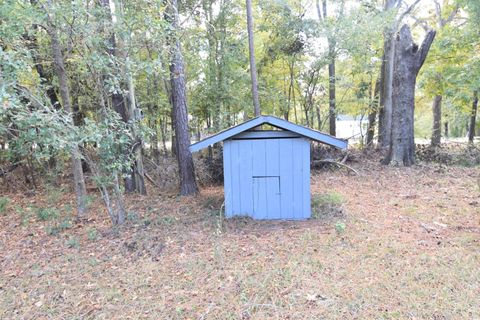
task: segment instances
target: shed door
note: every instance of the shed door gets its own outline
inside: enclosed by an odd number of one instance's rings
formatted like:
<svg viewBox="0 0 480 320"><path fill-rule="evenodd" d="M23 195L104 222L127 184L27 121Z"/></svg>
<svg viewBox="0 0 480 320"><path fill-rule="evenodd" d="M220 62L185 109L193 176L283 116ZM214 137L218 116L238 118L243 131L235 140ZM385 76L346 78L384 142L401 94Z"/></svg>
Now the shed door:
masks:
<svg viewBox="0 0 480 320"><path fill-rule="evenodd" d="M258 219L281 219L280 200L281 195L280 190L280 176L254 176L253 179L253 218Z"/></svg>

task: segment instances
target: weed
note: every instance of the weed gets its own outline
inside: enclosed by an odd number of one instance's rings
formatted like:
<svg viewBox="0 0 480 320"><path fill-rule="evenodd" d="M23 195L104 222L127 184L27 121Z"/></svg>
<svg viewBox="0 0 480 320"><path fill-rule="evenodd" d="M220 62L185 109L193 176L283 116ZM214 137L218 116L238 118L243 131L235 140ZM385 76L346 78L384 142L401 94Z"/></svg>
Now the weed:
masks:
<svg viewBox="0 0 480 320"><path fill-rule="evenodd" d="M46 199L49 205L54 205L58 203L64 194L66 190L65 190L62 188L57 187L53 185L47 185L46 190L47 188L47 194Z"/></svg>
<svg viewBox="0 0 480 320"><path fill-rule="evenodd" d="M346 227L345 223L338 221L335 225L335 229L338 235L340 235L344 233L346 229Z"/></svg>
<svg viewBox="0 0 480 320"><path fill-rule="evenodd" d="M93 267L97 266L100 262L99 260L95 258L91 258L90 260L89 258L88 264Z"/></svg>
<svg viewBox="0 0 480 320"><path fill-rule="evenodd" d="M223 198L216 196L206 196L203 201L203 207L207 208L208 209L218 208L222 206L223 200L224 202Z"/></svg>
<svg viewBox="0 0 480 320"><path fill-rule="evenodd" d="M70 219L68 217L64 219L60 223L56 223L47 227L46 231L48 235L57 235L63 231L71 228L72 227L72 223Z"/></svg>
<svg viewBox="0 0 480 320"><path fill-rule="evenodd" d="M155 222L155 224L160 225L164 225L169 226L174 224L175 220L175 218L170 216L164 216L162 217L158 217Z"/></svg>
<svg viewBox="0 0 480 320"><path fill-rule="evenodd" d="M86 206L89 207L90 207L90 206L95 200L95 196L91 195L87 195L86 200Z"/></svg>
<svg viewBox="0 0 480 320"><path fill-rule="evenodd" d="M0 215L5 215L6 213L6 211L9 201L10 203L10 199L7 197L0 197Z"/></svg>
<svg viewBox="0 0 480 320"><path fill-rule="evenodd" d="M142 224L145 226L149 226L152 222L151 219L147 218L145 218L142 220Z"/></svg>
<svg viewBox="0 0 480 320"><path fill-rule="evenodd" d="M42 221L46 221L54 219L57 219L60 215L58 210L54 208L38 208L37 211L37 218Z"/></svg>
<svg viewBox="0 0 480 320"><path fill-rule="evenodd" d="M28 225L30 218L30 213L25 210L25 209L20 206L15 206L15 209L16 213L20 215L21 221L21 225L24 226Z"/></svg>
<svg viewBox="0 0 480 320"><path fill-rule="evenodd" d="M88 239L91 241L96 241L98 238L98 232L95 228L91 228L87 231Z"/></svg>
<svg viewBox="0 0 480 320"><path fill-rule="evenodd" d="M66 245L68 246L66 247L78 249L80 248L80 243L78 239L78 238L73 236L68 239Z"/></svg>
<svg viewBox="0 0 480 320"><path fill-rule="evenodd" d="M126 217L127 221L134 222L138 221L139 219L139 217L137 213L132 211L133 212L128 212Z"/></svg>
<svg viewBox="0 0 480 320"><path fill-rule="evenodd" d="M340 194L336 192L332 191L327 193L312 195L312 199L311 203L312 209L312 218L319 219L321 218L342 217L344 216L342 205L345 201L344 197Z"/></svg>

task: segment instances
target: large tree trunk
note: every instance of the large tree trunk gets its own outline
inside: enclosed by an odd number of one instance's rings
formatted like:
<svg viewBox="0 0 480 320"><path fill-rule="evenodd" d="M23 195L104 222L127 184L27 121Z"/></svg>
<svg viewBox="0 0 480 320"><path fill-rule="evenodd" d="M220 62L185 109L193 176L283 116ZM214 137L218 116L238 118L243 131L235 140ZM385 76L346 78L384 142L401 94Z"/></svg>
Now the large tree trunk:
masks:
<svg viewBox="0 0 480 320"><path fill-rule="evenodd" d="M475 135L476 118L478 106L478 92L479 91L475 90L473 96L472 110L471 111L469 129L468 138L469 143L473 143Z"/></svg>
<svg viewBox="0 0 480 320"><path fill-rule="evenodd" d="M382 148L387 148L390 144L392 121L392 97L393 75L394 63L395 47L394 34L391 30L387 30L384 34L385 39L384 42L384 50L381 75L382 75L382 88L381 92L382 96L380 100L381 104L380 108L381 108L379 126L379 146Z"/></svg>
<svg viewBox="0 0 480 320"><path fill-rule="evenodd" d="M392 105L393 109L392 118L392 128L389 151L387 157L384 162L388 164L403 166L409 166L415 163L414 122L414 105L416 77L425 60L431 44L435 36L435 31L429 31L426 36L422 44L420 49L413 41L410 29L407 25L404 25L397 36L395 46L395 64L393 78Z"/></svg>
<svg viewBox="0 0 480 320"><path fill-rule="evenodd" d="M170 38L171 42L171 47L172 54L170 68L171 96L173 111L172 113L173 117L176 142L177 159L179 168L180 182L180 195L192 195L198 193L198 189L195 178L193 158L189 149L190 141L188 122L185 76L184 71L184 63L180 43L176 34L178 31L178 13L177 0L172 0L167 17L170 21L172 25L174 36Z"/></svg>
<svg viewBox="0 0 480 320"><path fill-rule="evenodd" d="M441 109L442 97L441 95L437 95L434 99L432 108L433 110L433 124L431 142L431 146L435 147L440 145L441 141L441 133L442 129L441 124Z"/></svg>
<svg viewBox="0 0 480 320"><path fill-rule="evenodd" d="M384 36L383 51L381 69L381 86L380 103L379 118L378 141L378 146L384 149L388 148L390 145L392 122L392 92L394 67L395 45L395 36L398 26L405 14L411 10L416 4L415 2L401 15L395 19L391 25L386 27L383 32ZM384 11L387 12L398 8L403 1L398 0L385 0L384 5Z"/></svg>
<svg viewBox="0 0 480 320"><path fill-rule="evenodd" d="M252 94L254 109L254 115L258 117L261 113L259 101L258 91L257 74L255 58L254 47L253 22L252 9L252 5L251 0L246 0L247 20L247 28L249 43L250 72L251 73L252 89Z"/></svg>
<svg viewBox="0 0 480 320"><path fill-rule="evenodd" d="M68 81L64 63L64 60L57 34L54 26L50 24L49 29L51 40L51 46L53 54L55 72L58 78L60 95L64 109L67 112L71 115L72 109L70 97L70 93L68 85ZM78 145L73 146L71 151L73 176L74 178L75 191L77 202L77 217L80 219L84 218L87 212L87 195L84 177L82 168L81 155Z"/></svg>

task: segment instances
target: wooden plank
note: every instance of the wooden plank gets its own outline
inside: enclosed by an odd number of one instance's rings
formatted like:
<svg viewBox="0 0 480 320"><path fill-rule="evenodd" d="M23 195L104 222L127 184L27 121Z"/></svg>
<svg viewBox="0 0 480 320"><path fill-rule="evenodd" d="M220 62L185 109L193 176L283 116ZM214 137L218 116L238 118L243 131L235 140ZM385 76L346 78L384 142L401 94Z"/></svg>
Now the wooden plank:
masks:
<svg viewBox="0 0 480 320"><path fill-rule="evenodd" d="M250 140L252 147L252 176L266 176L266 144L268 140Z"/></svg>
<svg viewBox="0 0 480 320"><path fill-rule="evenodd" d="M223 141L240 133L250 129L258 126L262 124L265 120L263 116L259 116L234 127L227 129L207 138L200 141L191 145L190 146L190 151L195 152L205 148L213 144L218 142Z"/></svg>
<svg viewBox="0 0 480 320"><path fill-rule="evenodd" d="M266 180L267 202L267 219L281 219L280 206L280 199L279 180L279 176L275 177L268 177Z"/></svg>
<svg viewBox="0 0 480 320"><path fill-rule="evenodd" d="M265 164L266 162L265 175L268 176L278 176L280 175L279 164L279 150L280 146L279 143L280 139L277 139L273 140L267 140L265 146Z"/></svg>
<svg viewBox="0 0 480 320"><path fill-rule="evenodd" d="M253 217L256 219L279 219L280 200L279 185L279 176L267 176L265 177L253 177L253 204L254 202L253 211Z"/></svg>
<svg viewBox="0 0 480 320"><path fill-rule="evenodd" d="M311 203L310 180L310 141L303 139L302 148L302 168L303 186L302 190L303 194L303 213L302 218L307 219L311 217Z"/></svg>
<svg viewBox="0 0 480 320"><path fill-rule="evenodd" d="M240 198L238 195L240 188L240 181L241 177L240 175L240 171L238 170L240 162L239 155L239 147L240 141L231 141L231 158L230 156L231 169L230 173L231 177L231 184L232 198L231 196L232 212L231 210L232 215L236 215L241 214L241 205Z"/></svg>
<svg viewBox="0 0 480 320"><path fill-rule="evenodd" d="M292 178L293 174L292 169L292 140L285 139L279 141L279 160L280 182L280 194L281 192L280 205L281 213L280 218L284 219L288 219L292 217L293 213L293 182Z"/></svg>
<svg viewBox="0 0 480 320"><path fill-rule="evenodd" d="M223 159L224 181L224 187L225 209L225 217L232 217L233 215L232 190L232 177L231 154L231 141L228 140L224 142L223 151Z"/></svg>
<svg viewBox="0 0 480 320"><path fill-rule="evenodd" d="M302 159L301 140L293 140L292 143L292 152L291 156L292 162L292 166L291 170L293 174L292 173L293 197L293 213L292 219L301 219L303 210L302 192L303 192L302 188L303 186L302 182L303 178L302 169Z"/></svg>
<svg viewBox="0 0 480 320"><path fill-rule="evenodd" d="M266 130L262 131L246 131L237 135L236 135L231 139L266 139L287 138L297 138L302 137L302 136L296 133L286 130Z"/></svg>
<svg viewBox="0 0 480 320"><path fill-rule="evenodd" d="M270 124L276 127L294 132L309 138L332 146L341 149L347 148L348 144L347 140L340 139L330 135L302 126L292 123L276 117L270 116L265 116L265 121Z"/></svg>
<svg viewBox="0 0 480 320"><path fill-rule="evenodd" d="M240 178L239 185L239 189L236 195L240 198L240 206L238 214L245 215L252 215L253 211L252 179L252 156L253 150L252 145L250 140L245 140L241 141L237 141L239 148L239 155L238 153L239 160L239 164L236 169L238 172Z"/></svg>

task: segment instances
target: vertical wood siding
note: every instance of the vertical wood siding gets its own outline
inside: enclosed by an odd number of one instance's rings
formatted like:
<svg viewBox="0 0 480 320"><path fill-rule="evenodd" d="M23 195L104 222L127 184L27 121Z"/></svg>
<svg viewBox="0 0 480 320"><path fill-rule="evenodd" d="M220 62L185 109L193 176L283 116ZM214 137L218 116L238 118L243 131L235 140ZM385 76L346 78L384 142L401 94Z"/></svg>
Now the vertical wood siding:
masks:
<svg viewBox="0 0 480 320"><path fill-rule="evenodd" d="M225 208L226 216L231 217L237 215L250 216L256 219L305 219L310 217L310 145L308 140L304 138L287 138L283 137L279 139L252 139L238 140L232 139L224 141Z"/></svg>

